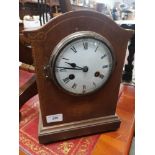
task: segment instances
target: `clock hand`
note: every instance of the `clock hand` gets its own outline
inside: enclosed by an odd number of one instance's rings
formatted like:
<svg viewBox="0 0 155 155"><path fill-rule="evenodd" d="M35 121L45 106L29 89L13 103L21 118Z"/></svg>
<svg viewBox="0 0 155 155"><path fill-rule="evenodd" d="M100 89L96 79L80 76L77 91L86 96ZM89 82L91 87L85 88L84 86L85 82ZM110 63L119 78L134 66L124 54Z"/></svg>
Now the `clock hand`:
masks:
<svg viewBox="0 0 155 155"><path fill-rule="evenodd" d="M88 72L88 68L89 67L85 66L83 68L78 66L77 67L75 63L72 63L64 62L72 66L74 68L62 67L56 67L59 68L67 69L78 70L82 70L84 72Z"/></svg>
<svg viewBox="0 0 155 155"><path fill-rule="evenodd" d="M57 65L57 68L67 69L76 70L84 70L80 68L74 68L62 67L58 67Z"/></svg>
<svg viewBox="0 0 155 155"><path fill-rule="evenodd" d="M83 70L83 68L78 66L74 63L72 63L64 62L70 65L71 67L75 68L76 67Z"/></svg>
<svg viewBox="0 0 155 155"><path fill-rule="evenodd" d="M76 64L74 63L72 63L64 62L70 65L72 67L76 67Z"/></svg>

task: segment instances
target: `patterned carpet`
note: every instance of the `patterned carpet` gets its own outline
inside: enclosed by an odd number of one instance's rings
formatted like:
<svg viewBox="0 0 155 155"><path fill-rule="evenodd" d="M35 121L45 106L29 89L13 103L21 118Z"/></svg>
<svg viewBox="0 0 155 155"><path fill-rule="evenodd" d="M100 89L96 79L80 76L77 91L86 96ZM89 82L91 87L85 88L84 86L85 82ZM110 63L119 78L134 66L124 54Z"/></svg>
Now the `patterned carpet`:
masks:
<svg viewBox="0 0 155 155"><path fill-rule="evenodd" d="M20 140L19 138L20 149L27 154L30 155L30 154L35 155L90 155L93 148L99 136L100 135L96 135L74 139L62 142L55 143L46 145L43 145L39 144L38 139L38 114L38 95L37 95L31 99L22 107L21 111L22 115L22 119L20 123L20 136L19 134Z"/></svg>

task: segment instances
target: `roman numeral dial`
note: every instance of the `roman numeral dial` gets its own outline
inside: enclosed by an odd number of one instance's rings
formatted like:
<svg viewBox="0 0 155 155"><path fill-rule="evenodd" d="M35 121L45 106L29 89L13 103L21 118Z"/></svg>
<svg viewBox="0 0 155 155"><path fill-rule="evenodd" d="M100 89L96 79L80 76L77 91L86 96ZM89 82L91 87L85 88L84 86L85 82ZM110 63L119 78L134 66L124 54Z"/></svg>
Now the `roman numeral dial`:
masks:
<svg viewBox="0 0 155 155"><path fill-rule="evenodd" d="M77 53L77 51L75 47L73 46L72 45L71 50L75 53Z"/></svg>
<svg viewBox="0 0 155 155"><path fill-rule="evenodd" d="M73 89L76 89L77 85L75 82L72 86Z"/></svg>
<svg viewBox="0 0 155 155"><path fill-rule="evenodd" d="M88 42L83 42L83 46L86 51L88 48Z"/></svg>
<svg viewBox="0 0 155 155"><path fill-rule="evenodd" d="M70 80L69 77L67 77L63 79L63 81L66 85Z"/></svg>
<svg viewBox="0 0 155 155"><path fill-rule="evenodd" d="M52 64L55 64L54 74L53 72L51 73L54 77L54 79L57 84L61 89L58 90L64 89L67 93L68 93L72 95L86 95L91 93L95 93L97 90L102 88L109 78L111 74L113 66L113 54L110 47L108 47L109 43L108 42L108 46L103 38L103 41L101 36L93 32L94 33L88 33L84 31L80 32L78 32L73 35L69 36L68 35L69 40L65 39L60 42L59 45L56 50L57 50L53 60L52 59Z"/></svg>

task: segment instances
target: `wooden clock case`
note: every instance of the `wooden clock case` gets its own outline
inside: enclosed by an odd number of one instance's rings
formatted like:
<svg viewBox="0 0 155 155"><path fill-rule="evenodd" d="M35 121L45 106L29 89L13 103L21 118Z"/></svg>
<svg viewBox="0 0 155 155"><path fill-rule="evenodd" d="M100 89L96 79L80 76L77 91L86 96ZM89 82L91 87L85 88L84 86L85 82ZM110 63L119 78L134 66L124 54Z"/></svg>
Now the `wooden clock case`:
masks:
<svg viewBox="0 0 155 155"><path fill-rule="evenodd" d="M37 79L37 84L39 96L40 104L39 136L39 143L47 143L81 136L103 132L107 131L116 130L120 125L120 120L115 113L117 102L121 79L123 66L125 57L127 44L129 39L132 35L132 32L125 30L121 28L113 21L109 18L104 15L97 12L89 11L76 11L72 12L69 12L55 18L41 28L40 29L24 31L24 35L31 41ZM53 81L46 79L44 72L44 68L48 63L53 50L58 43L65 37L77 31L93 31L101 35L107 39L111 44L115 53L116 59L116 65L109 80L107 82L101 89L94 93L89 95L83 96L76 96L70 95L66 93L57 87ZM63 120L59 122L47 123L46 116L54 115L57 114L63 114Z"/></svg>

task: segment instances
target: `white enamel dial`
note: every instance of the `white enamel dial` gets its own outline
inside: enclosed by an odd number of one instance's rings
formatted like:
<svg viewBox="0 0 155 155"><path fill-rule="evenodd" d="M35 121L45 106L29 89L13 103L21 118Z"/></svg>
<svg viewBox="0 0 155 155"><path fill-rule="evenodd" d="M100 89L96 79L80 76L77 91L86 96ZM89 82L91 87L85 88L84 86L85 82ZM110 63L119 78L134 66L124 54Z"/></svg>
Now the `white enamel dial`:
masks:
<svg viewBox="0 0 155 155"><path fill-rule="evenodd" d="M106 82L111 74L114 63L114 59L113 54L110 47L107 44L103 38L99 35L98 34L85 31L80 32L70 36L59 43L58 47L55 50L55 54L52 58L51 63L51 71L57 84L66 91L72 94L77 95L83 95L91 93L97 90L103 86Z"/></svg>

